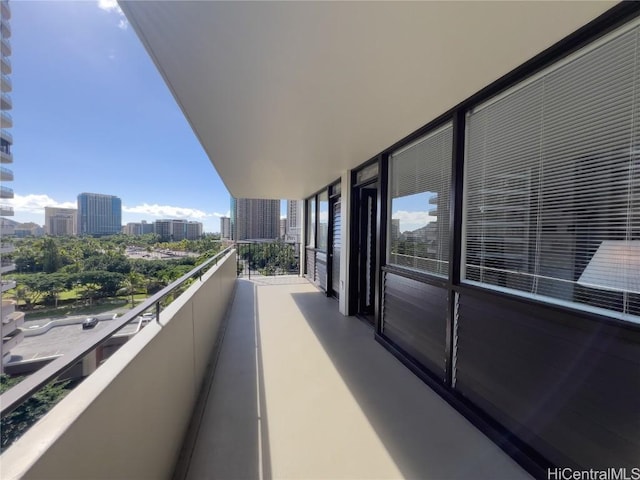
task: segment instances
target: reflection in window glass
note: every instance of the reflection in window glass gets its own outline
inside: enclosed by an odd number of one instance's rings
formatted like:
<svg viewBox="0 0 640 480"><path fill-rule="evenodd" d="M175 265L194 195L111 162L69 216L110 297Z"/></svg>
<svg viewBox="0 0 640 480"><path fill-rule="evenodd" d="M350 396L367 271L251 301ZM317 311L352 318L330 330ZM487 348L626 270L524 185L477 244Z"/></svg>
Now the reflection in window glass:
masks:
<svg viewBox="0 0 640 480"><path fill-rule="evenodd" d="M328 194L326 191L318 195L318 201L319 211L318 215L317 248L324 251L327 251L328 239Z"/></svg>
<svg viewBox="0 0 640 480"><path fill-rule="evenodd" d="M638 322L640 318L640 163L637 114L640 104L638 97L637 40L640 29L636 27L609 38L596 47L578 53L568 62L550 67L535 80L516 86L499 97L477 107L468 114L465 171L465 190L463 279L486 287Z"/></svg>
<svg viewBox="0 0 640 480"><path fill-rule="evenodd" d="M448 276L449 236L449 196L452 155L452 126L448 125L413 144L393 154L390 160L389 185L390 203L390 214L388 264L405 267L443 276Z"/></svg>
<svg viewBox="0 0 640 480"><path fill-rule="evenodd" d="M306 236L307 238L306 245L310 247L315 247L315 218L316 204L315 197L311 197L307 202L306 228Z"/></svg>

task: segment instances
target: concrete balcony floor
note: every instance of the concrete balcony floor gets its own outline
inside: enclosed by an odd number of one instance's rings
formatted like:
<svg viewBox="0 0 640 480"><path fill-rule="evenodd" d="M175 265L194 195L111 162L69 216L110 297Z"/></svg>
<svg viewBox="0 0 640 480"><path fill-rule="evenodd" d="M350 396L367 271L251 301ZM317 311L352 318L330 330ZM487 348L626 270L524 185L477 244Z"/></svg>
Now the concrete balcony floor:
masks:
<svg viewBox="0 0 640 480"><path fill-rule="evenodd" d="M337 301L328 298L305 280L297 277L277 277L272 279L238 280L229 319L189 462L182 465L188 479L371 479L375 478L448 479L508 479L531 478L514 461L422 382L373 339L373 330L356 318L339 315Z"/></svg>

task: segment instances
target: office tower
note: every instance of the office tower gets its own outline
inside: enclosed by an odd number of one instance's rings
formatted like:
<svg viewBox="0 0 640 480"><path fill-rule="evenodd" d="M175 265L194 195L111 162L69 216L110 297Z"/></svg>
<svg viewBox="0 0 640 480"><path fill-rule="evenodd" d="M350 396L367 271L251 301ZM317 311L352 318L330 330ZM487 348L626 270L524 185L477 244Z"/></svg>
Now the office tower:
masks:
<svg viewBox="0 0 640 480"><path fill-rule="evenodd" d="M302 210L304 202L303 200L287 200L287 210L286 227L285 242L292 243L299 243L300 241L302 214Z"/></svg>
<svg viewBox="0 0 640 480"><path fill-rule="evenodd" d="M236 199L231 197L231 224L233 240L261 239L274 239L278 238L280 228L280 200L258 199Z"/></svg>
<svg viewBox="0 0 640 480"><path fill-rule="evenodd" d="M12 14L7 0L3 0L0 4L0 29L1 53L0 58L1 68L0 91L0 159L2 166L0 170L0 179L3 183L0 187L0 218L0 270L0 274L5 274L14 270L15 266L10 256L15 249L11 240L15 231L15 223L6 217L13 216L14 212L11 206L4 204L4 199L12 199L14 195L13 190L4 184L14 180L13 171L4 165L13 163L13 156L11 150L13 142L12 136L8 129L12 127L12 118L8 111L12 109L12 102L9 94L12 90L12 83L9 76L12 70L10 59L11 51L11 45L9 40L11 33L9 22ZM9 357L10 349L14 347L23 339L23 333L19 328L24 321L24 313L15 311L16 302L7 298L4 292L16 286L14 281L1 280L2 301L0 331L1 344L0 351L0 373L4 371L3 366L5 362Z"/></svg>
<svg viewBox="0 0 640 480"><path fill-rule="evenodd" d="M127 235L136 236L141 235L142 228L142 224L141 223L129 222L123 228L123 233Z"/></svg>
<svg viewBox="0 0 640 480"><path fill-rule="evenodd" d="M184 225L185 231L185 238L188 240L196 240L202 237L203 231L203 226L201 222L189 221Z"/></svg>
<svg viewBox="0 0 640 480"><path fill-rule="evenodd" d="M227 240L231 239L231 221L230 217L221 217L220 220L220 227L221 239L227 239Z"/></svg>
<svg viewBox="0 0 640 480"><path fill-rule="evenodd" d="M189 221L181 219L164 219L158 220L154 223L154 232L164 241L179 241L184 239L191 240L199 239L202 235L203 227L201 222Z"/></svg>
<svg viewBox="0 0 640 480"><path fill-rule="evenodd" d="M113 235L121 232L121 199L115 196L109 195L90 193L81 193L78 197L78 233L81 235Z"/></svg>
<svg viewBox="0 0 640 480"><path fill-rule="evenodd" d="M52 236L68 236L77 235L77 219L78 213L77 209L52 207L45 207L45 233Z"/></svg>
<svg viewBox="0 0 640 480"><path fill-rule="evenodd" d="M125 234L134 236L147 234L154 233L154 223L147 223L144 219L140 222L129 222L124 226L123 231Z"/></svg>

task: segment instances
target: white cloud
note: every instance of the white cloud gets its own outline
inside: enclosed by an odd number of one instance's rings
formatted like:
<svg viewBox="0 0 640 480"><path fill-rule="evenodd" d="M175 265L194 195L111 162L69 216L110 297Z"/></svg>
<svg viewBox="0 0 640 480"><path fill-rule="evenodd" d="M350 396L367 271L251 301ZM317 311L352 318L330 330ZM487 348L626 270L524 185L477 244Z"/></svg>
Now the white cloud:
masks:
<svg viewBox="0 0 640 480"><path fill-rule="evenodd" d="M124 30L128 28L128 22L122 10L118 4L116 0L98 0L98 7L103 10L109 13L114 13L120 17L119 19L118 28L122 29Z"/></svg>
<svg viewBox="0 0 640 480"><path fill-rule="evenodd" d="M218 215L209 213L197 209L155 204L152 205L145 203L144 204L132 207L124 206L122 208L123 212L142 214L156 217L171 218L184 218L201 219Z"/></svg>
<svg viewBox="0 0 640 480"><path fill-rule="evenodd" d="M35 213L44 214L44 207L76 208L77 208L77 201L63 202L59 202L44 194L35 194L23 195L15 194L13 199L7 200L7 203L13 206L16 213L22 212L29 213Z"/></svg>
<svg viewBox="0 0 640 480"><path fill-rule="evenodd" d="M212 215L215 217L221 218L222 217L230 217L230 211L225 212L227 213L221 214L223 213L214 212Z"/></svg>
<svg viewBox="0 0 640 480"><path fill-rule="evenodd" d="M431 217L427 211L406 211L400 210L392 213L392 219L400 219L400 232L411 231L415 230L428 224L429 223L437 221L437 217L432 216Z"/></svg>

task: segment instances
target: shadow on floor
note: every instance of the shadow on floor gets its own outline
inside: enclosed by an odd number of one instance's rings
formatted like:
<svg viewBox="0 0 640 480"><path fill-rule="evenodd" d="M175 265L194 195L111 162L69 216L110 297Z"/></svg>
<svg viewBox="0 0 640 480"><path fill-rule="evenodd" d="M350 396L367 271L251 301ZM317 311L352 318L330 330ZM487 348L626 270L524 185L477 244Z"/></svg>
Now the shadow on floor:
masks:
<svg viewBox="0 0 640 480"><path fill-rule="evenodd" d="M256 287L251 281L239 279L236 285L235 297L228 317L235 319L227 323L213 379L209 391L186 477L188 479L259 479L268 480L272 479L268 435L268 423L265 415L264 394L264 381L258 324L259 316L256 306Z"/></svg>
<svg viewBox="0 0 640 480"><path fill-rule="evenodd" d="M291 293L297 306L351 393L405 478L466 479L503 479L531 478L528 474L492 442L414 375L373 339L373 330L354 317L343 317L337 310L337 304L320 293Z"/></svg>

